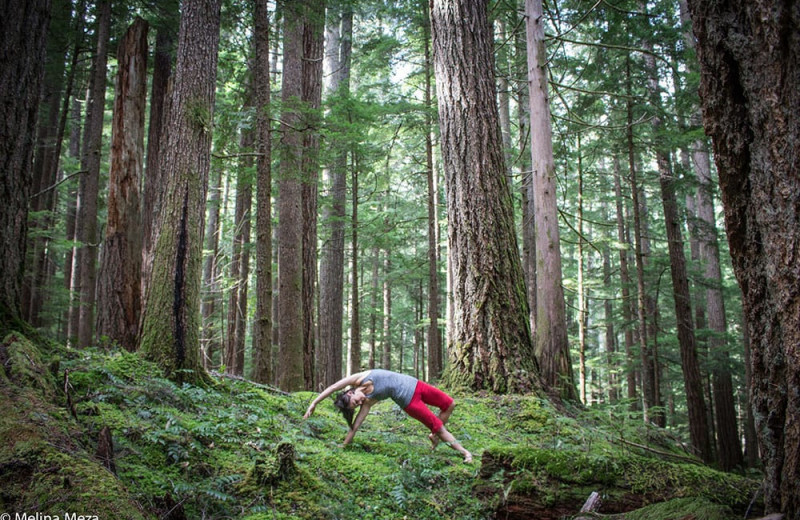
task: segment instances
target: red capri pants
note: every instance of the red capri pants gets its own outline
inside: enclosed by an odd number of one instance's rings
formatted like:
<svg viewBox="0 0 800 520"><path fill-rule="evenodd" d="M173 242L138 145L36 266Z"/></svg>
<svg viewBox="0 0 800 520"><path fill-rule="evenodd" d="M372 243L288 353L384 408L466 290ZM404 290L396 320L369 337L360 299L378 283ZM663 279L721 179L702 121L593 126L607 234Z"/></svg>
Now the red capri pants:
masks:
<svg viewBox="0 0 800 520"><path fill-rule="evenodd" d="M426 405L434 406L444 411L450 407L454 401L451 397L444 392L422 381L418 381L411 401L404 411L424 424L434 433L438 433L443 428L443 423Z"/></svg>

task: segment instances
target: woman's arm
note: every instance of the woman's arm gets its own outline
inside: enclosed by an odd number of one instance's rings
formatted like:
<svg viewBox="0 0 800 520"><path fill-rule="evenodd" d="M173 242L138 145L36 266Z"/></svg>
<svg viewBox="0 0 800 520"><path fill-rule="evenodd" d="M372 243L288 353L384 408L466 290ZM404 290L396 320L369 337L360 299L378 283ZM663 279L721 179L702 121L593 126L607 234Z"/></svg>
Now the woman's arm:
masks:
<svg viewBox="0 0 800 520"><path fill-rule="evenodd" d="M357 373L342 379L331 385L318 395L310 405L307 411L304 415L305 420L312 415L317 404L338 390L340 390L350 385L356 385L364 378L367 372L363 372Z"/></svg>
<svg viewBox="0 0 800 520"><path fill-rule="evenodd" d="M345 438L343 445L346 446L351 442L355 435L358 429L368 414L370 410L372 403L368 401L361 405L359 412L354 421L352 429L349 430Z"/></svg>

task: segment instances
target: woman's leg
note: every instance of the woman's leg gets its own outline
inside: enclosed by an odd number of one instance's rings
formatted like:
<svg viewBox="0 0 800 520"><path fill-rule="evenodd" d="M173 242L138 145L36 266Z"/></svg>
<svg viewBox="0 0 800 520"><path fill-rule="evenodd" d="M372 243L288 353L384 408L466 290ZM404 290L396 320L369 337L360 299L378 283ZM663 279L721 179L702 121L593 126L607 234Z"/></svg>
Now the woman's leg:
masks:
<svg viewBox="0 0 800 520"><path fill-rule="evenodd" d="M471 453L464 448L447 429L443 426L435 435L440 439L450 446L450 447L464 455L464 463L472 463L472 457Z"/></svg>

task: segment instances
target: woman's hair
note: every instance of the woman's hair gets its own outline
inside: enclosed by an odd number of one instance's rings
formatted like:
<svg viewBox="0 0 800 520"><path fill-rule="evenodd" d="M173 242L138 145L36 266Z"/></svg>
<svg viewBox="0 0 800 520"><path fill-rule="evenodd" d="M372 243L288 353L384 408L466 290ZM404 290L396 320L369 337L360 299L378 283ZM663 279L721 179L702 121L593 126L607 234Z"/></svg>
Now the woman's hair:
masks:
<svg viewBox="0 0 800 520"><path fill-rule="evenodd" d="M334 404L341 412L351 430L353 426L353 422L354 410L349 407L351 395L349 389L348 391L344 391L338 394L335 399Z"/></svg>

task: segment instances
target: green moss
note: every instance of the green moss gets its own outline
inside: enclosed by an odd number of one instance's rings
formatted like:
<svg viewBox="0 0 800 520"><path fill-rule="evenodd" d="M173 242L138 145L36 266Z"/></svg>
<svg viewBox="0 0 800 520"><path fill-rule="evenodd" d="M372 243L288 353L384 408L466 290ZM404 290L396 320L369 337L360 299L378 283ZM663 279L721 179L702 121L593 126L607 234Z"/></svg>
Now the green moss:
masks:
<svg viewBox="0 0 800 520"><path fill-rule="evenodd" d="M727 520L741 516L735 515L731 509L725 505L715 503L703 498L683 498L655 504L625 514L625 520L684 520L688 518L693 518L707 520Z"/></svg>

